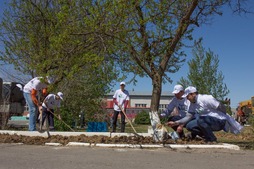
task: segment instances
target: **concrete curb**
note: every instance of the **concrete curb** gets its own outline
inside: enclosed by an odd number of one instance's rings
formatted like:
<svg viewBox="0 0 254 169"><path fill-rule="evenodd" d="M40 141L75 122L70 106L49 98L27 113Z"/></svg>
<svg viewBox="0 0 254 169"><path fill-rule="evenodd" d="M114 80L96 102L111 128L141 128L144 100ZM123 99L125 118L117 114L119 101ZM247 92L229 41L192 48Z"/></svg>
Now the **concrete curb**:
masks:
<svg viewBox="0 0 254 169"><path fill-rule="evenodd" d="M93 144L87 143L74 142L70 142L65 146L81 146L96 147L100 147L117 148L163 148L180 149L227 149L236 150L240 150L240 147L236 145L228 144L222 143L224 144L218 145L194 145L190 144L184 145L171 144L161 145L163 144L157 145L147 145L129 144L108 144L96 143L98 144L92 143Z"/></svg>
<svg viewBox="0 0 254 169"><path fill-rule="evenodd" d="M223 144L206 144L208 145L202 144L203 145L188 144L184 145L180 144L169 144L161 145L163 144L158 144L150 145L152 144L147 145L131 144L116 144L88 143L74 142L70 142L65 146L81 146L96 147L100 147L121 148L162 148L183 149L223 149L240 150L240 147L236 145L221 143ZM119 136L135 136L135 134L131 133L120 133L100 132L50 132L50 135L73 136L84 135L89 136L93 136L97 135L104 136L112 137ZM0 134L7 134L14 135L14 134L18 135L29 136L33 136L48 137L47 132L41 133L37 131L32 132L30 131L18 131L0 130ZM152 133L138 133L138 135L146 137L152 137ZM62 146L62 144L58 143L45 143L45 145L50 146Z"/></svg>
<svg viewBox="0 0 254 169"><path fill-rule="evenodd" d="M179 145L175 144L165 145L165 147L169 147L173 149L179 148L192 149L227 149L236 150L240 150L240 147L236 145L223 143L221 144L216 144L208 145L210 144L199 145L191 144L183 145Z"/></svg>
<svg viewBox="0 0 254 169"><path fill-rule="evenodd" d="M60 143L45 143L46 146L62 146L62 144Z"/></svg>

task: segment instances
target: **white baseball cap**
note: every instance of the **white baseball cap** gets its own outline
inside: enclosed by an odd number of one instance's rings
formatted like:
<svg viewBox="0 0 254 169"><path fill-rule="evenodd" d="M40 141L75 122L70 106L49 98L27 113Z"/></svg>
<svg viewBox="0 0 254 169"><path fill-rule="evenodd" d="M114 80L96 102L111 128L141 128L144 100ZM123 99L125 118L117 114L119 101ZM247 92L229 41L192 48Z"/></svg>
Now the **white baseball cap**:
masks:
<svg viewBox="0 0 254 169"><path fill-rule="evenodd" d="M179 93L180 91L184 91L184 89L182 85L176 85L175 84L174 89L172 93L175 94Z"/></svg>
<svg viewBox="0 0 254 169"><path fill-rule="evenodd" d="M120 84L120 86L123 85L125 86L125 82L122 81Z"/></svg>
<svg viewBox="0 0 254 169"><path fill-rule="evenodd" d="M187 97L189 94L197 92L197 89L195 87L191 86L187 87L185 90L185 94L181 97Z"/></svg>
<svg viewBox="0 0 254 169"><path fill-rule="evenodd" d="M49 76L46 76L47 82L50 84L54 83L54 78Z"/></svg>
<svg viewBox="0 0 254 169"><path fill-rule="evenodd" d="M61 98L59 99L63 100L63 93L62 92L58 92L57 95Z"/></svg>

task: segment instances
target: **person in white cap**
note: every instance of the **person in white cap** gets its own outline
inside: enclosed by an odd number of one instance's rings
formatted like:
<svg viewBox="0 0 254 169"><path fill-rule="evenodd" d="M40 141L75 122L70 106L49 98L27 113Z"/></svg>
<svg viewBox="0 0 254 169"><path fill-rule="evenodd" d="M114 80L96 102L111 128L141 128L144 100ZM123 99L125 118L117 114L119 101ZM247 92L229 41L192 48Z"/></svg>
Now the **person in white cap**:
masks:
<svg viewBox="0 0 254 169"><path fill-rule="evenodd" d="M43 96L45 96L47 95L47 86L52 83L51 82L48 77L35 77L26 84L23 89L23 94L29 109L29 131L36 131L36 118L38 114L38 109L41 105L40 100L39 102L37 98L41 92Z"/></svg>
<svg viewBox="0 0 254 169"><path fill-rule="evenodd" d="M120 89L116 90L113 96L114 108L113 121L112 132L116 132L116 129L117 119L120 112L121 118L121 132L125 132L125 116L123 112L124 110L126 113L126 109L128 105L129 101L129 93L126 89L125 91L125 82L121 82L120 85Z"/></svg>
<svg viewBox="0 0 254 169"><path fill-rule="evenodd" d="M223 130L227 132L229 131L235 134L239 134L242 129L242 126L226 113L226 109L225 105L217 100L211 95L202 94L198 94L198 92L196 88L192 86L190 86L185 89L185 92L184 97L185 97L191 102L189 107L188 108L188 112L193 115L197 114L200 116L194 120L190 121L186 126L187 129L191 131L192 137L195 137L196 135L203 136L206 142L217 142L217 139L213 132L214 131L218 131ZM190 116L186 116L186 118L175 122L175 126L186 122Z"/></svg>
<svg viewBox="0 0 254 169"><path fill-rule="evenodd" d="M184 94L184 90L183 86L178 84L174 86L174 89L172 93L175 95L168 105L166 109L160 114L160 117L164 118L166 117L168 118L168 122L172 121L176 121L181 119L185 117L186 115L188 100L182 97ZM175 125L171 127L178 133L178 134L180 138L184 138L184 129L183 131L184 125Z"/></svg>
<svg viewBox="0 0 254 169"><path fill-rule="evenodd" d="M42 127L47 116L48 116L49 127L50 131L54 131L54 113L58 107L59 109L62 101L63 101L63 94L62 92L58 92L55 96L55 94L49 94L44 100L42 104L42 125L40 126L40 130L42 130Z"/></svg>

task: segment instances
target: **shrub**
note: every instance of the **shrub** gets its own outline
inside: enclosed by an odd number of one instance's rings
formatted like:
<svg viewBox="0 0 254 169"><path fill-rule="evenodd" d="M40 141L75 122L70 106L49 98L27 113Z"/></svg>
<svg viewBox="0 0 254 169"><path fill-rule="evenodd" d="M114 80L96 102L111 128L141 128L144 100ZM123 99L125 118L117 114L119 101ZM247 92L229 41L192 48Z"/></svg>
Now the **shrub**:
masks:
<svg viewBox="0 0 254 169"><path fill-rule="evenodd" d="M149 113L144 110L143 110L137 114L135 118L135 124L150 124L150 122Z"/></svg>
<svg viewBox="0 0 254 169"><path fill-rule="evenodd" d="M248 122L247 123L254 128L254 115L252 114L250 114L248 118Z"/></svg>

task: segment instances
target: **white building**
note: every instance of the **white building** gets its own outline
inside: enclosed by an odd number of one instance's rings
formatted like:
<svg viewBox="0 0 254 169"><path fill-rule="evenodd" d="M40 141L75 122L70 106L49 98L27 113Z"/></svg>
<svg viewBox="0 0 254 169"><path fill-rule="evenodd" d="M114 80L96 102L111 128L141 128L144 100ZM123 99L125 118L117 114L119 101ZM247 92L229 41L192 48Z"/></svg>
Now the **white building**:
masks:
<svg viewBox="0 0 254 169"><path fill-rule="evenodd" d="M144 92L135 92L131 91L130 93L129 91L130 97L130 99L126 114L135 114L143 110L147 111L148 112L150 110L152 93ZM170 102L174 96L174 95L169 92L165 93L162 93L161 96L159 108L159 111L161 111L165 109ZM113 98L114 92L110 93L106 96L107 102L107 106L105 107L109 110L107 111L113 111Z"/></svg>

